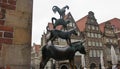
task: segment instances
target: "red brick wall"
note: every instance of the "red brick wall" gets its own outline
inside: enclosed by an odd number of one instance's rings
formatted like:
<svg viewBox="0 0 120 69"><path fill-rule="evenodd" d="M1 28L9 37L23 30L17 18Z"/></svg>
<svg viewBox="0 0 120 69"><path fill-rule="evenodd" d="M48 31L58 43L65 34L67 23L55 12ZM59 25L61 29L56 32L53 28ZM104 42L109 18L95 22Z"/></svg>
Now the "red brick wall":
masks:
<svg viewBox="0 0 120 69"><path fill-rule="evenodd" d="M1 43L12 44L13 34L13 28L12 27L4 26L0 26L0 45Z"/></svg>
<svg viewBox="0 0 120 69"><path fill-rule="evenodd" d="M2 45L0 43L0 55L1 53Z"/></svg>
<svg viewBox="0 0 120 69"><path fill-rule="evenodd" d="M3 42L5 44L12 44L13 42L13 28L12 27L4 26L1 25L0 28L0 51L2 50L2 46ZM1 53L0 52L0 54L1 54Z"/></svg>
<svg viewBox="0 0 120 69"><path fill-rule="evenodd" d="M16 0L0 0L0 5L1 7L6 9L15 10L16 6Z"/></svg>
<svg viewBox="0 0 120 69"><path fill-rule="evenodd" d="M4 25L5 21L5 16L6 10L2 8L0 10L0 25Z"/></svg>
<svg viewBox="0 0 120 69"><path fill-rule="evenodd" d="M5 18L6 10L6 9L11 10L15 10L16 8L16 0L0 0L0 51L2 47L1 43L2 44L3 43L8 44L12 44L13 40L13 28L8 26L5 26L6 16Z"/></svg>

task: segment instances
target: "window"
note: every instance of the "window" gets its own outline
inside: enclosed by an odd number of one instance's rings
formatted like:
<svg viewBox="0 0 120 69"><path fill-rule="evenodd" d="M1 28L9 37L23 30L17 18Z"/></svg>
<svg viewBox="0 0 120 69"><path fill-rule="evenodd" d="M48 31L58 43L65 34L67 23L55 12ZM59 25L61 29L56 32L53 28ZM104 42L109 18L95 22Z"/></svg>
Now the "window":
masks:
<svg viewBox="0 0 120 69"><path fill-rule="evenodd" d="M112 34L115 32L111 31L111 35Z"/></svg>
<svg viewBox="0 0 120 69"><path fill-rule="evenodd" d="M97 50L97 57L100 57L100 50Z"/></svg>
<svg viewBox="0 0 120 69"><path fill-rule="evenodd" d="M88 41L88 45L91 46L91 41Z"/></svg>
<svg viewBox="0 0 120 69"><path fill-rule="evenodd" d="M94 37L94 35L95 34L91 33L91 37Z"/></svg>
<svg viewBox="0 0 120 69"><path fill-rule="evenodd" d="M111 53L111 49L110 48L106 48L106 50L105 50L108 55L112 54Z"/></svg>
<svg viewBox="0 0 120 69"><path fill-rule="evenodd" d="M103 50L100 50L100 54L103 53Z"/></svg>
<svg viewBox="0 0 120 69"><path fill-rule="evenodd" d="M96 42L96 46L98 46L98 42Z"/></svg>
<svg viewBox="0 0 120 69"><path fill-rule="evenodd" d="M117 43L116 39L115 41L114 39L114 43Z"/></svg>
<svg viewBox="0 0 120 69"><path fill-rule="evenodd" d="M95 32L95 36L97 39L97 34Z"/></svg>
<svg viewBox="0 0 120 69"><path fill-rule="evenodd" d="M96 57L96 50L93 50L93 57Z"/></svg>
<svg viewBox="0 0 120 69"><path fill-rule="evenodd" d="M92 26L92 30L95 30L95 26Z"/></svg>
<svg viewBox="0 0 120 69"><path fill-rule="evenodd" d="M101 50L90 50L89 55L91 57L100 57L100 54L104 52Z"/></svg>
<svg viewBox="0 0 120 69"><path fill-rule="evenodd" d="M91 21L93 24L95 22L92 18Z"/></svg>
<svg viewBox="0 0 120 69"><path fill-rule="evenodd" d="M87 29L90 29L90 25L86 26L89 28Z"/></svg>
<svg viewBox="0 0 120 69"><path fill-rule="evenodd" d="M111 38L110 40L111 44L113 41Z"/></svg>
<svg viewBox="0 0 120 69"><path fill-rule="evenodd" d="M109 40L110 39L106 38L106 42L109 42Z"/></svg>
<svg viewBox="0 0 120 69"><path fill-rule="evenodd" d="M72 23L71 22L67 25L71 27L72 27Z"/></svg>
<svg viewBox="0 0 120 69"><path fill-rule="evenodd" d="M109 29L108 34L111 34L111 31Z"/></svg>
<svg viewBox="0 0 120 69"><path fill-rule="evenodd" d="M102 42L100 42L100 46L102 46Z"/></svg>
<svg viewBox="0 0 120 69"><path fill-rule="evenodd" d="M117 55L118 53L119 55L119 49L117 48L115 50Z"/></svg>
<svg viewBox="0 0 120 69"><path fill-rule="evenodd" d="M90 50L89 55L91 58L92 56L92 50Z"/></svg>
<svg viewBox="0 0 120 69"><path fill-rule="evenodd" d="M101 38L101 34L98 34L98 38Z"/></svg>
<svg viewBox="0 0 120 69"><path fill-rule="evenodd" d="M95 46L95 42L94 41L92 42L93 46Z"/></svg>
<svg viewBox="0 0 120 69"><path fill-rule="evenodd" d="M96 30L98 30L98 27L96 27Z"/></svg>
<svg viewBox="0 0 120 69"><path fill-rule="evenodd" d="M87 36L90 37L90 33L88 31Z"/></svg>

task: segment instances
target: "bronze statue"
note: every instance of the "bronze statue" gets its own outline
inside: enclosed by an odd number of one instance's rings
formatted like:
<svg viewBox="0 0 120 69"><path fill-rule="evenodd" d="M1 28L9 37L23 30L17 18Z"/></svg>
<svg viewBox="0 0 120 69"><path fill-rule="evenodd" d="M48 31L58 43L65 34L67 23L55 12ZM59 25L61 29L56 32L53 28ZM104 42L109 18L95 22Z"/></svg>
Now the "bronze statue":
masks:
<svg viewBox="0 0 120 69"><path fill-rule="evenodd" d="M55 6L54 5L52 9L54 13L58 12L60 16L60 18L64 18L65 14L66 8L69 9L69 5L68 7L67 5L61 9L59 7Z"/></svg>
<svg viewBox="0 0 120 69"><path fill-rule="evenodd" d="M77 33L74 28L73 30L66 32L59 30L47 30L50 32L50 36L48 40L47 38L47 43L50 39L52 44L53 44L53 41L57 38L59 37L66 40L68 45L72 44L71 43L71 39L70 38L72 34L77 35Z"/></svg>
<svg viewBox="0 0 120 69"><path fill-rule="evenodd" d="M69 8L70 7L66 6L61 9L59 7L55 6L54 5L52 9L54 13L58 12L60 16L60 19L56 19L54 16L51 20L52 20L52 23L54 28L53 30L49 30L47 25L46 30L50 32L50 36L47 40L47 42L51 40L52 45L51 43L51 45L46 44L46 45L42 47L42 59L40 63L40 68L38 69L44 69L45 66L49 59L52 58L59 61L64 60L69 60L71 68L71 69L75 69L74 60L75 52L79 51L80 53L85 54L86 54L85 47L83 45L84 41L80 41L71 43L71 38L70 38L72 34L77 35L77 32L74 30L76 29L74 29L70 31L65 32L65 31L58 30L55 28L59 25L62 25L65 30L65 27L67 31L67 24L71 22L69 21L65 21L64 19L66 8L69 9ZM54 45L53 42L56 38L57 38L59 37L66 40L68 45L68 46L63 47L59 47Z"/></svg>
<svg viewBox="0 0 120 69"><path fill-rule="evenodd" d="M85 54L86 54L86 53L85 49L83 45L84 41L82 42L83 41L79 41L77 42L71 43L71 46L60 47L52 45L47 45L43 46L42 51L42 59L40 63L40 68L38 69L44 69L45 66L49 59L52 58L58 61L63 60L69 60L71 68L71 69L75 69L74 62L74 60L75 52L79 51L80 53Z"/></svg>
<svg viewBox="0 0 120 69"><path fill-rule="evenodd" d="M69 20L65 21L64 19L56 19L55 17L52 17L51 21L52 19L53 28L55 29L58 25L62 25L64 28L65 29L67 30L67 24L71 23L70 22ZM55 19L55 23L54 21Z"/></svg>

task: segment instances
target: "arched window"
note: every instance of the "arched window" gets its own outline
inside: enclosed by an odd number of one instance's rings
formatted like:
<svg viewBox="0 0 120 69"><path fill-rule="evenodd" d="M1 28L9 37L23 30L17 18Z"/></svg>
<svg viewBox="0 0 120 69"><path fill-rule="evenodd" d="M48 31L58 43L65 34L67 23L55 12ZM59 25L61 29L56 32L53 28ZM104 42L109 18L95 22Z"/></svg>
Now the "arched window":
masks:
<svg viewBox="0 0 120 69"><path fill-rule="evenodd" d="M97 38L97 34L95 32L95 38Z"/></svg>
<svg viewBox="0 0 120 69"><path fill-rule="evenodd" d="M102 42L100 42L100 46L102 46Z"/></svg>
<svg viewBox="0 0 120 69"><path fill-rule="evenodd" d="M93 40L92 45L95 46L95 42Z"/></svg>
<svg viewBox="0 0 120 69"><path fill-rule="evenodd" d="M96 64L95 63L91 63L90 65L90 69L95 69L96 68Z"/></svg>
<svg viewBox="0 0 120 69"><path fill-rule="evenodd" d="M94 35L95 34L91 33L91 37L94 37Z"/></svg>
<svg viewBox="0 0 120 69"><path fill-rule="evenodd" d="M96 30L98 30L98 27L96 27Z"/></svg>
<svg viewBox="0 0 120 69"><path fill-rule="evenodd" d="M89 24L88 26L87 24L88 29L91 29Z"/></svg>
<svg viewBox="0 0 120 69"><path fill-rule="evenodd" d="M90 37L90 33L88 31L87 36Z"/></svg>
<svg viewBox="0 0 120 69"><path fill-rule="evenodd" d="M95 30L95 26L92 26L92 30Z"/></svg>
<svg viewBox="0 0 120 69"><path fill-rule="evenodd" d="M93 57L96 57L96 50L93 50Z"/></svg>
<svg viewBox="0 0 120 69"><path fill-rule="evenodd" d="M100 57L100 50L97 50L97 57Z"/></svg>
<svg viewBox="0 0 120 69"><path fill-rule="evenodd" d="M92 50L90 50L89 55L91 58L92 56Z"/></svg>
<svg viewBox="0 0 120 69"><path fill-rule="evenodd" d="M98 46L98 42L96 42L96 46Z"/></svg>
<svg viewBox="0 0 120 69"><path fill-rule="evenodd" d="M91 41L88 41L88 45L91 46Z"/></svg>
<svg viewBox="0 0 120 69"><path fill-rule="evenodd" d="M66 64L62 64L61 66L60 64L60 69L69 69L67 65Z"/></svg>

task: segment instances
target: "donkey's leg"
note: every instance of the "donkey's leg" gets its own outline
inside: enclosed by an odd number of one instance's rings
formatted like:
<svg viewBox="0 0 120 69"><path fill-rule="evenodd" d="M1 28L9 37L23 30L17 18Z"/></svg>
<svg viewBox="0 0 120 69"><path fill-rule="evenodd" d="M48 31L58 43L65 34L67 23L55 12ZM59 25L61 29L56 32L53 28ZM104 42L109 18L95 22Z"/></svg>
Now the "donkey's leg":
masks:
<svg viewBox="0 0 120 69"><path fill-rule="evenodd" d="M74 58L72 61L73 65L73 69L76 69L74 61Z"/></svg>
<svg viewBox="0 0 120 69"><path fill-rule="evenodd" d="M68 39L66 39L68 45L71 46L71 42L70 38Z"/></svg>
<svg viewBox="0 0 120 69"><path fill-rule="evenodd" d="M66 41L69 46L69 42L67 38Z"/></svg>
<svg viewBox="0 0 120 69"><path fill-rule="evenodd" d="M41 58L43 59L41 60L39 69L44 69L45 66L49 59L49 57L43 57L45 58Z"/></svg>
<svg viewBox="0 0 120 69"><path fill-rule="evenodd" d="M72 60L71 59L69 60L70 66L71 68L69 69L74 69Z"/></svg>
<svg viewBox="0 0 120 69"><path fill-rule="evenodd" d="M69 37L68 42L69 40L69 44L71 47L71 39Z"/></svg>
<svg viewBox="0 0 120 69"><path fill-rule="evenodd" d="M74 59L70 59L69 61L70 63L71 69L76 69L74 63Z"/></svg>
<svg viewBox="0 0 120 69"><path fill-rule="evenodd" d="M71 69L72 69L72 64L71 60L69 60L70 68Z"/></svg>

